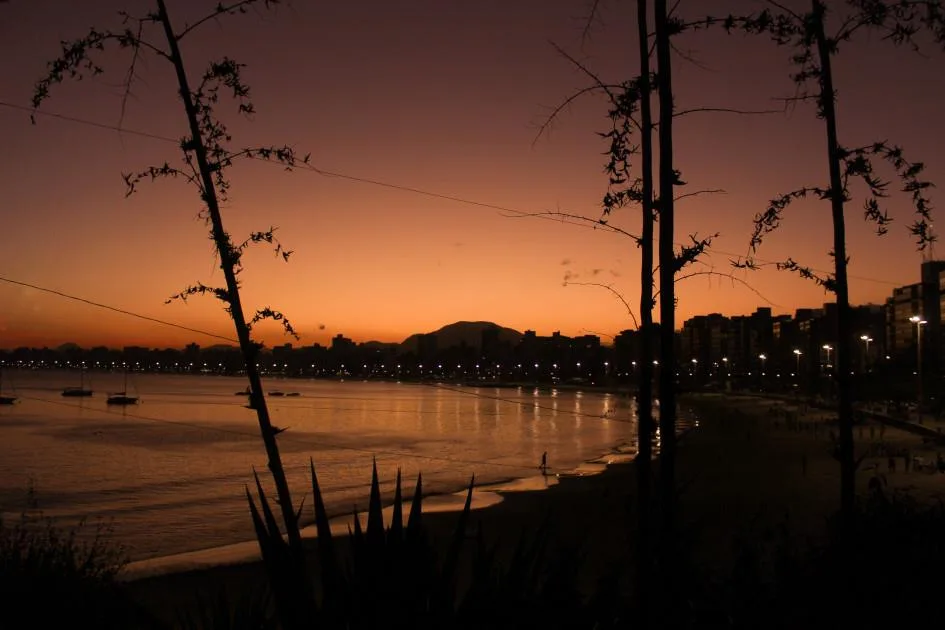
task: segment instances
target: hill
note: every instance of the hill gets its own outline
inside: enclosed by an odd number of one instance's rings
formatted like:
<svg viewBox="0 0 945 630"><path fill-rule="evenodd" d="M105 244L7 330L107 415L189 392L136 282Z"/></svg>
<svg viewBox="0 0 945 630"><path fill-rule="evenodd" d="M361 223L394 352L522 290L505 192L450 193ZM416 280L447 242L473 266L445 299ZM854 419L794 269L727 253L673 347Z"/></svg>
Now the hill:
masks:
<svg viewBox="0 0 945 630"><path fill-rule="evenodd" d="M441 349L466 345L480 350L483 331L489 329L497 329L500 343L518 344L522 336L520 332L513 329L502 327L494 323L481 321L475 322L462 321L444 326L437 330L427 334L436 334L438 348ZM401 352L418 352L420 334L414 334L403 341L400 346Z"/></svg>

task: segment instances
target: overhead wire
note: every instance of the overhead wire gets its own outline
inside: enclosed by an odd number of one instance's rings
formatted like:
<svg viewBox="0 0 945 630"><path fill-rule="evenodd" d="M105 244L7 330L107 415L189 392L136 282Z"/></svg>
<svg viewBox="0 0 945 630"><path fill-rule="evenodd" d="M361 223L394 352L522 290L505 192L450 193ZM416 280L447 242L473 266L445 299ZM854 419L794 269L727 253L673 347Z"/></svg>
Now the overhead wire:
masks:
<svg viewBox="0 0 945 630"><path fill-rule="evenodd" d="M47 293L68 299L115 312L124 315L188 331L231 342L238 343L237 339L222 335L138 313L119 307L109 305L66 293L62 291L45 287L35 284L0 276L0 282L16 285Z"/></svg>
<svg viewBox="0 0 945 630"><path fill-rule="evenodd" d="M470 199L456 195L435 192L411 186L378 180L320 168L310 164L298 164L296 168L309 171L325 177L337 178L364 184L397 190L463 204L506 212L524 218L535 218L588 229L608 231L606 225L572 220L557 216L553 213L529 212L498 204ZM29 113L35 115L45 116L65 121L176 144L180 145L180 139L85 119L32 108L0 100L0 106ZM899 282L864 276L849 274L850 279L895 286L901 286ZM743 260L744 255L709 247L707 251L710 255L714 253ZM776 264L780 262L756 257L755 261L764 264ZM828 274L833 272L824 269L810 268L814 272ZM263 158L252 158L259 161L279 165ZM679 246L688 246L692 243L674 242Z"/></svg>

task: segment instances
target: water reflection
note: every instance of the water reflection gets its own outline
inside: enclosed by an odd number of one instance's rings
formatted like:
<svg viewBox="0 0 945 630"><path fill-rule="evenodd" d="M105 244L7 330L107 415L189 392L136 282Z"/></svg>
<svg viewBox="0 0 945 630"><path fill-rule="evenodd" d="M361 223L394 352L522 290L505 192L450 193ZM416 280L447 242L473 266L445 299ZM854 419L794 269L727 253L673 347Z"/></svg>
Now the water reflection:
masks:
<svg viewBox="0 0 945 630"><path fill-rule="evenodd" d="M146 403L134 409L107 410L103 398L64 403L58 393L75 375L48 373L26 373L17 382L23 404L2 411L4 437L0 442L0 509L4 510L34 479L42 507L65 517L114 518L116 533L135 559L253 538L242 489L254 468L265 471L266 457L259 440L255 414L243 407L245 400L232 394L246 386L241 379L213 376L138 375L135 387ZM309 490L308 461L314 458L329 509L337 514L366 501L372 458L376 456L385 492L390 492L398 466L411 483L421 469L429 491L461 488L473 471L482 482L535 475L543 451L554 470L569 470L633 439L632 406L614 398L621 422L596 417L611 399L599 394L517 389L436 388L432 386L370 382L293 381L289 387L301 396L280 399L272 411L273 424L290 429L279 436L283 457L296 503Z"/></svg>

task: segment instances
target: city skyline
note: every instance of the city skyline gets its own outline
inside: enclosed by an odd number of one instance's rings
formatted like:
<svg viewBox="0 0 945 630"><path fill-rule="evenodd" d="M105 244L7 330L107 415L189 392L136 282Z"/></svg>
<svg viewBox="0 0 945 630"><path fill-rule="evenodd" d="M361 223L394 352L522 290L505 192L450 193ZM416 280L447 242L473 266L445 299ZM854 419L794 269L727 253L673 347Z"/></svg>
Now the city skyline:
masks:
<svg viewBox="0 0 945 630"><path fill-rule="evenodd" d="M506 208L485 207L307 171L285 174L267 165L239 165L224 220L235 236L274 225L293 258L285 265L260 250L248 256L244 278L245 302L253 308L269 305L287 313L306 343L325 343L335 335L389 342L457 320L492 320L508 327L569 334L632 328L632 319L611 292L581 282L610 284L637 307L639 267L636 245L626 237L516 214L562 210L597 218L606 183L599 132L607 129L605 102L590 97L564 112L549 135L532 144L549 111L587 81L547 43L553 40L610 81L632 75L631 8L613 8L581 49L580 7L534 2L456 7L424 2L407 11L377 3L362 7L302 5L228 22L226 29L205 31L184 50L200 69L211 54L231 54L244 64L258 112L250 123L231 118L236 143L288 142L330 172ZM28 112L0 105L0 132L8 140L0 180L8 207L0 240L0 275L230 337L232 325L217 302L206 298L165 306L164 300L190 283L221 281L192 192L172 182L156 182L126 200L120 174L178 158L172 143L39 115L31 126ZM704 270L729 273L729 259L746 251L752 217L775 195L800 185L822 184L820 124L803 104L784 113L750 117L705 113L679 119L677 154L688 191L722 188L726 195L701 195L680 201L676 238L722 232ZM932 182L944 180L945 163L936 142L945 127L937 112L945 86L924 80L936 62L901 50L875 52L866 43L853 45L836 62L844 143L885 137L902 144L911 160L925 161ZM0 347L56 343L180 346L193 340L191 335L0 281ZM681 62L677 70L679 107L732 107L763 111L792 90L786 53L765 42L699 32L685 37L709 71ZM26 107L34 84L59 49L58 40L79 35L86 24L118 24L117 8L135 9L135 3L105 1L82 9L51 0L3 6L0 102ZM919 259L908 234L908 201L892 196L890 233L879 240L851 208L848 224L851 261L851 301L881 303L893 287L908 284ZM58 86L43 110L109 126L118 125L126 54L106 54L106 74L89 85ZM759 258L777 261L789 256L819 269L830 269L827 205L809 201L792 209L782 230L760 249ZM183 134L183 121L165 68L147 67L127 107L123 127L173 140ZM760 296L739 281L703 276L679 282L679 320L709 312L750 313ZM831 300L820 287L784 272L736 272L782 312ZM880 95L856 74L868 64L889 83ZM271 347L287 341L275 325L261 325L257 335ZM612 221L631 232L637 229L636 209L626 209ZM170 3L181 23L204 9ZM301 71L290 71L302 57L312 61Z"/></svg>

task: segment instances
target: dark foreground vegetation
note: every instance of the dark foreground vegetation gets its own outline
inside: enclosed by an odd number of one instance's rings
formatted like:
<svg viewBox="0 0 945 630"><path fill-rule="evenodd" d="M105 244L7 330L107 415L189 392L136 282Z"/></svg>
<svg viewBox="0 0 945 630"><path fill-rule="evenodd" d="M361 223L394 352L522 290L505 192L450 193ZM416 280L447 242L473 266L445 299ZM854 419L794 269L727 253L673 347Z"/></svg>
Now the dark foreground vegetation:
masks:
<svg viewBox="0 0 945 630"><path fill-rule="evenodd" d="M253 512L269 577L256 588L213 583L170 610L144 606L117 577L123 565L121 552L99 534L90 539L78 529L61 530L44 518L26 515L0 527L0 624L4 628L89 626L101 628L595 628L638 627L631 562L591 567L584 561L593 536L582 546L563 545L553 517L540 526L503 541L472 525L468 509L454 518L447 536L433 536L422 517L422 489L419 482L406 520L398 510L385 524L375 477L365 529L354 519L350 536L337 539L325 534L310 549L302 567L281 538L273 535L275 521L265 501ZM675 592L652 591L650 627L694 627L767 628L832 627L889 628L937 620L945 579L945 510L941 504L920 504L905 493L888 492L878 485L857 504L856 527L843 539L832 526L825 541L797 542L787 521L773 531L747 530L732 541L733 569L721 578L698 566L684 530L673 563L660 569L673 572ZM328 528L316 483L316 526Z"/></svg>

